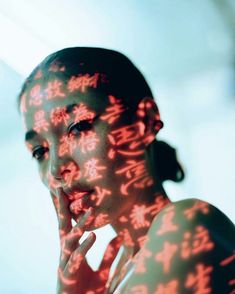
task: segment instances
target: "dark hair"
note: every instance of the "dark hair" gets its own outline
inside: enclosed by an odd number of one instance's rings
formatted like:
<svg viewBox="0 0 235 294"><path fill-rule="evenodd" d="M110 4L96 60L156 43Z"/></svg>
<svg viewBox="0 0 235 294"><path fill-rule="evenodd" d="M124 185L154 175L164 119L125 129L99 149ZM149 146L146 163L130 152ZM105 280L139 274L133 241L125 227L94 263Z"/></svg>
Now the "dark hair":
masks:
<svg viewBox="0 0 235 294"><path fill-rule="evenodd" d="M97 73L104 73L108 79L108 83L100 83L99 89L107 93L111 92L124 100L126 105L134 110L143 97L153 97L152 93L145 79L141 73L131 61L124 55L116 51L108 49L91 47L73 47L71 48L66 48L51 54L44 59L32 72L25 81L20 92L18 104L20 104L20 97L31 83L35 82L34 78L39 70L43 71L42 80L46 80L51 76L62 77L65 82L73 75L84 74L88 73L92 74ZM59 71L47 70L54 66L64 67L66 71Z"/></svg>
<svg viewBox="0 0 235 294"><path fill-rule="evenodd" d="M165 142L163 141L156 140L151 144L154 144L153 149L154 147L154 153L156 153L155 160L158 176L161 182L163 182L167 180L171 180L175 182L179 182L183 180L185 176L182 166L180 164L177 159L176 149L171 146Z"/></svg>
<svg viewBox="0 0 235 294"><path fill-rule="evenodd" d="M131 109L136 110L137 106L141 100L145 97L153 98L152 93L143 75L129 59L124 55L116 51L108 49L91 47L75 47L71 48L66 48L51 54L47 57L33 70L24 83L18 98L18 105L19 107L21 97L30 85L35 83L35 77L39 71L42 71L41 82L46 81L52 76L60 77L66 82L72 75L87 74L103 73L108 82L104 80L99 86L100 90L108 94L116 95L123 100L125 105ZM164 142L155 140L151 144L152 148L154 146L155 159L156 165L161 182L168 180L178 182L184 179L184 173L180 165L177 160L175 149ZM51 67L57 70L50 70Z"/></svg>

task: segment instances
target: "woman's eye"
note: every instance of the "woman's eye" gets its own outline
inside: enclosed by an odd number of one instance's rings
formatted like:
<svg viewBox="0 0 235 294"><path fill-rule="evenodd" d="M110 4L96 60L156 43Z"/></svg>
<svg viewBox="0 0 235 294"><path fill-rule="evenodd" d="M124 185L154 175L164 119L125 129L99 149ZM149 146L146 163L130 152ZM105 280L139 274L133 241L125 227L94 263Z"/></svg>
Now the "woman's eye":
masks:
<svg viewBox="0 0 235 294"><path fill-rule="evenodd" d="M81 121L76 123L71 124L68 128L68 131L69 135L78 135L83 131L87 131L91 129L92 127L92 121L90 120L83 120L85 121Z"/></svg>
<svg viewBox="0 0 235 294"><path fill-rule="evenodd" d="M45 154L48 150L48 148L44 147L39 147L35 149L34 149L32 153L33 158L35 158L37 160L42 160Z"/></svg>

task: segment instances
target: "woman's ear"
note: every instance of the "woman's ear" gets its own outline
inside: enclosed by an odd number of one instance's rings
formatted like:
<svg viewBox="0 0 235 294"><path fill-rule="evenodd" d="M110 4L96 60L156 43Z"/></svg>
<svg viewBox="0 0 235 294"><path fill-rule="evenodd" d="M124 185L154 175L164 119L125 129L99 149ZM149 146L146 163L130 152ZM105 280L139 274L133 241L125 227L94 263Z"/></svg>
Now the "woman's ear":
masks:
<svg viewBox="0 0 235 294"><path fill-rule="evenodd" d="M163 127L163 123L160 119L160 116L158 108L155 102L152 98L148 97L146 97L142 99L138 105L136 114L143 124L143 132L144 142L146 146L150 144L155 138L155 137L159 130Z"/></svg>

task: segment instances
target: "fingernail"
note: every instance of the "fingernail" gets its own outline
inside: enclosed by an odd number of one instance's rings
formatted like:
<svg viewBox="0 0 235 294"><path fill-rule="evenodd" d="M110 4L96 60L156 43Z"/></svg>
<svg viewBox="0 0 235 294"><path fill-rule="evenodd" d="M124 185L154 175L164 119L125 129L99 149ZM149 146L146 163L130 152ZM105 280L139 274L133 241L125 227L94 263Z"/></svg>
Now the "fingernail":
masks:
<svg viewBox="0 0 235 294"><path fill-rule="evenodd" d="M94 234L92 231L88 236L88 239L92 239Z"/></svg>

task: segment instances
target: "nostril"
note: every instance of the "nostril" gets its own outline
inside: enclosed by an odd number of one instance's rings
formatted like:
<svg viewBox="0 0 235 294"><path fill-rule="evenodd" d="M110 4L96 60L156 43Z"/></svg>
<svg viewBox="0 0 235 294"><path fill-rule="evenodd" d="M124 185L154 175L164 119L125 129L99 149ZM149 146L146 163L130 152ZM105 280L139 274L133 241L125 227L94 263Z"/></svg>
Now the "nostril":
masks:
<svg viewBox="0 0 235 294"><path fill-rule="evenodd" d="M72 172L68 169L65 169L61 171L61 176L65 176L67 173L71 173Z"/></svg>

